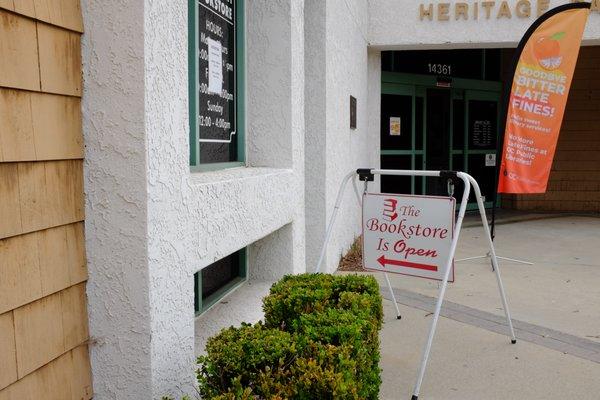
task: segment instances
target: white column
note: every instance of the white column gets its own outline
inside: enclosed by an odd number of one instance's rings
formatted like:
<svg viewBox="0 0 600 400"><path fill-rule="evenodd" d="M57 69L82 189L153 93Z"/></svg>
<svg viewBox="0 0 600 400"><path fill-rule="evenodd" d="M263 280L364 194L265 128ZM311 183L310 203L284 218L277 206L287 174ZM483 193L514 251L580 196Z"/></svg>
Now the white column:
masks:
<svg viewBox="0 0 600 400"><path fill-rule="evenodd" d="M149 289L151 338L152 399L156 399L168 394L177 398L184 394L194 394L196 385L194 373L194 320L193 273L200 268L194 250L193 239L198 236L199 224L198 211L194 206L198 200L202 202L202 194L189 192L191 174L189 165L188 64L188 1L171 1L145 0L144 24L145 64L143 73L145 77L145 117L148 194L148 265L150 281Z"/></svg>
<svg viewBox="0 0 600 400"><path fill-rule="evenodd" d="M305 186L306 234L306 263L309 271L314 271L325 236L327 222L325 177L327 173L326 166L327 123L326 92L326 2L321 0L305 0L305 22L304 26L305 40L305 94L307 101L305 107L305 121L306 125L305 148L308 158L304 166L306 182Z"/></svg>
<svg viewBox="0 0 600 400"><path fill-rule="evenodd" d="M370 49L368 53L368 130L367 135L370 145L368 149L370 163L369 167L376 168L380 168L381 116L381 51ZM381 176L376 174L375 181L370 186L372 191L376 192L380 190Z"/></svg>
<svg viewBox="0 0 600 400"><path fill-rule="evenodd" d="M82 38L84 89L82 102L85 146L86 242L89 275L88 294L90 335L93 339L90 348L95 399L152 399L152 350L150 294L150 276L147 253L148 238L147 209L147 153L144 114L145 75L144 1L82 1L85 32Z"/></svg>
<svg viewBox="0 0 600 400"><path fill-rule="evenodd" d="M304 95L304 0L285 1L258 0L247 2L247 127L247 163L253 167L266 167L291 170L294 178L288 188L293 222L252 245L249 254L249 270L251 279L276 279L287 273L300 273L305 271L304 183L305 127L304 114L305 110Z"/></svg>

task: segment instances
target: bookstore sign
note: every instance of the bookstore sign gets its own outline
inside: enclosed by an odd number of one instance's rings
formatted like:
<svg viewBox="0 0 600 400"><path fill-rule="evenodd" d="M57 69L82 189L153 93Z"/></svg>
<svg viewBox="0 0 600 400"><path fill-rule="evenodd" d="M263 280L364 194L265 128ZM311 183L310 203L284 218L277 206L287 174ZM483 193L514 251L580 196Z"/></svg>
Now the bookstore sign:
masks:
<svg viewBox="0 0 600 400"><path fill-rule="evenodd" d="M201 146L201 153L205 148L209 156L217 156L220 152L230 153L229 146L235 146L236 122L236 32L236 5L234 0L199 0L198 5L198 87L199 93L198 100L198 123L199 141L207 145Z"/></svg>

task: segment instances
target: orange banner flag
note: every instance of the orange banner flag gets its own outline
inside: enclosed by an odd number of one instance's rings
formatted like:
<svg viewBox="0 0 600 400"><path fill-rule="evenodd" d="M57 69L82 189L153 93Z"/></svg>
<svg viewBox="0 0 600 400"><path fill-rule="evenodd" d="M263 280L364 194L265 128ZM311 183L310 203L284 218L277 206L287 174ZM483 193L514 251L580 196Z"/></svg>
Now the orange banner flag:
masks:
<svg viewBox="0 0 600 400"><path fill-rule="evenodd" d="M516 64L510 95L508 101L498 189L498 193L545 193L559 135L583 33L590 10L590 3L574 3L558 7L541 16L529 29L520 43L515 56L519 58Z"/></svg>

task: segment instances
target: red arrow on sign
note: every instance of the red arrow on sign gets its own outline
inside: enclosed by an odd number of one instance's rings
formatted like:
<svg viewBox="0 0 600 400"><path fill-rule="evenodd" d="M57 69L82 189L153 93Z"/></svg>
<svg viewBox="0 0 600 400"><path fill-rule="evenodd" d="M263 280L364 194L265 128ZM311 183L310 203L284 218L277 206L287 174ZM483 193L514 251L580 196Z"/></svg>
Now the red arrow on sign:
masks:
<svg viewBox="0 0 600 400"><path fill-rule="evenodd" d="M432 265L403 261L390 259L386 259L384 255L382 255L376 260L385 268L386 265L393 265L424 270L434 271L438 271L438 266Z"/></svg>

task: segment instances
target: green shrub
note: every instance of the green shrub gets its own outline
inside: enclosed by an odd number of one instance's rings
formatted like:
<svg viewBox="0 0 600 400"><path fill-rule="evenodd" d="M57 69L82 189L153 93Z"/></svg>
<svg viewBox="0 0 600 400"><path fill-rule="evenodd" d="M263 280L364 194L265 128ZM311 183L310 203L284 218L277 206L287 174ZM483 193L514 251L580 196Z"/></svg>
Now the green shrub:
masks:
<svg viewBox="0 0 600 400"><path fill-rule="evenodd" d="M322 399L362 399L360 382L357 381L355 371L359 370L358 363L352 356L352 347L347 345L341 346L328 345L313 341L299 338L278 330L265 328L261 323L253 326L244 326L240 328L230 328L210 340L210 344L207 348L208 355L199 358L200 368L198 372L200 391L203 398L224 400L237 399L301 399L305 400Z"/></svg>
<svg viewBox="0 0 600 400"><path fill-rule="evenodd" d="M333 296L333 290L332 286L333 275L314 274L314 275L305 274L296 276L286 276L271 287L269 295L263 299L263 309L265 313L265 324L273 328L290 326L292 321L296 320L299 315L315 312L323 311L331 306L330 302Z"/></svg>
<svg viewBox="0 0 600 400"><path fill-rule="evenodd" d="M359 398L377 399L378 390L381 382L380 377L379 362L380 356L379 349L378 324L367 318L361 318L355 311L330 309L325 312L301 315L297 321L293 324L299 338L308 342L315 342L333 346L340 355L340 362L344 362L343 369L351 372L351 379L354 383Z"/></svg>
<svg viewBox="0 0 600 400"><path fill-rule="evenodd" d="M358 295L371 295L369 299L361 298L362 301L370 303L368 310L372 313L371 318L378 322L379 329L383 314L378 284L372 276L354 275L304 274L302 275L288 275L271 287L270 293L263 301L263 309L265 313L265 325L272 327L284 327L289 326L291 322L297 319L299 315L322 311L328 308L343 308L352 307L353 305L341 301L342 294L348 292Z"/></svg>
<svg viewBox="0 0 600 400"><path fill-rule="evenodd" d="M255 325L244 324L239 328L232 327L224 330L218 335L209 339L206 348L207 356L201 356L198 360L200 367L198 371L198 379L200 386L200 392L203 397L212 398L232 391L238 394L243 392L242 387L261 380L263 374L284 369L298 357L298 351L295 338L288 332L266 328L263 324L259 323Z"/></svg>
<svg viewBox="0 0 600 400"><path fill-rule="evenodd" d="M373 277L349 275L343 276L306 274L286 277L272 287L269 295L264 300L265 322L254 325L243 324L240 328L228 328L209 340L206 349L207 355L199 358L198 381L203 398L223 400L278 399L377 399L380 383L378 332L382 323L382 307L378 284Z"/></svg>

